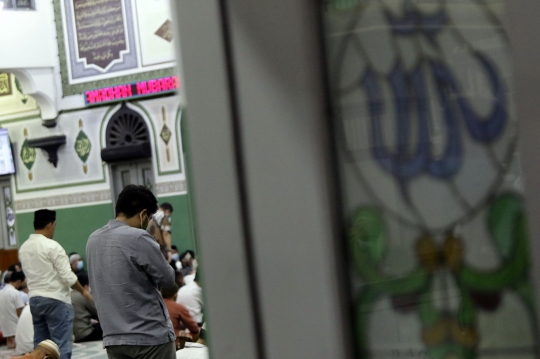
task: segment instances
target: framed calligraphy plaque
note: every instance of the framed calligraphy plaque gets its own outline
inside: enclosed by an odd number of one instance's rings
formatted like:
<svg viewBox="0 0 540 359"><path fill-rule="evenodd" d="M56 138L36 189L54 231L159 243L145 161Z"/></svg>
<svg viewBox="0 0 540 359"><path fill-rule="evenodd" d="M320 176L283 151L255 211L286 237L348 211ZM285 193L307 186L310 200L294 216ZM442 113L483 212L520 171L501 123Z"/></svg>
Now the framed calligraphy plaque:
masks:
<svg viewBox="0 0 540 359"><path fill-rule="evenodd" d="M124 15L123 0L102 0L98 1L86 0L73 0L73 8L75 21L78 56L79 59L84 59L88 66L94 66L105 71L117 60L121 60L122 54L128 50L126 25Z"/></svg>
<svg viewBox="0 0 540 359"><path fill-rule="evenodd" d="M12 94L11 77L9 73L0 73L0 96L7 96Z"/></svg>
<svg viewBox="0 0 540 359"><path fill-rule="evenodd" d="M58 41L61 79L63 96L82 94L91 89L111 87L120 84L174 76L174 55L163 62L154 62L149 66L143 66L141 62L140 47L137 40L137 31L140 25L139 18L135 18L135 6L133 1L129 0L53 0ZM151 35L156 43L171 47L172 43L159 39L154 33L164 20L160 18L158 24L154 24ZM169 3L161 1L155 7L165 7ZM145 18L152 18L152 13L144 12Z"/></svg>

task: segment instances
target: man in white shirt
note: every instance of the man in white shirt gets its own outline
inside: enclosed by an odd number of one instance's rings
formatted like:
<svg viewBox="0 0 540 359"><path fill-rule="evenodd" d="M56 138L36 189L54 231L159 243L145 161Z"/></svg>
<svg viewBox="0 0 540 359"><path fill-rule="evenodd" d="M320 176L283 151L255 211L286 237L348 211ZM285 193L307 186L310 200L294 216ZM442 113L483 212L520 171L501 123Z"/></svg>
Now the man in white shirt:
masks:
<svg viewBox="0 0 540 359"><path fill-rule="evenodd" d="M194 280L179 289L177 297L176 302L185 306L188 310L193 319L201 326L203 322L203 315L202 311L203 305L202 294L202 290L197 282L197 275L196 273Z"/></svg>
<svg viewBox="0 0 540 359"><path fill-rule="evenodd" d="M19 257L25 270L29 292L31 313L33 318L34 334L34 346L45 340L49 339L57 343L60 349L61 359L70 359L72 352L72 339L74 315L74 310L71 304L70 287L78 291L89 300L93 300L91 294L81 286L71 268L66 252L56 241L52 240L56 226L56 212L44 209L36 211L34 215L34 227L35 231L21 247L19 251Z"/></svg>
<svg viewBox="0 0 540 359"><path fill-rule="evenodd" d="M149 223L147 230L156 240L160 245L160 249L165 257L170 264L172 260L171 231L171 217L173 210L172 205L168 203L164 203L159 206L159 210L153 215Z"/></svg>
<svg viewBox="0 0 540 359"><path fill-rule="evenodd" d="M25 306L29 304L28 288L26 284L26 282L19 290L19 292L24 302Z"/></svg>
<svg viewBox="0 0 540 359"><path fill-rule="evenodd" d="M16 334L16 353L21 355L34 351L34 333L32 317L29 304L23 309L18 322Z"/></svg>
<svg viewBox="0 0 540 359"><path fill-rule="evenodd" d="M9 283L0 291L0 322L2 326L2 334L7 340L8 349L15 349L16 345L15 338L18 320L25 305L21 296L18 290L24 283L26 278L23 272L13 272L10 277Z"/></svg>

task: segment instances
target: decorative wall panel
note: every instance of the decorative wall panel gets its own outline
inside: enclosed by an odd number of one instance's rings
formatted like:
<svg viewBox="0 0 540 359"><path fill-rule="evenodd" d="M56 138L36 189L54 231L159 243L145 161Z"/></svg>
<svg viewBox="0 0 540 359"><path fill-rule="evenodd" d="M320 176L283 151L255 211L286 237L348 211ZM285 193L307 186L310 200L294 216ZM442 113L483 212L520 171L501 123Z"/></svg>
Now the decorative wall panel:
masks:
<svg viewBox="0 0 540 359"><path fill-rule="evenodd" d="M374 1L334 0L326 3L325 19L335 120L350 257L351 289L355 303L355 324L358 355L362 358L540 358L534 289L529 279L530 257L519 166L516 155L517 119L513 111L509 47L503 23L502 3L489 1Z"/></svg>
<svg viewBox="0 0 540 359"><path fill-rule="evenodd" d="M153 1L150 5L142 1L112 0L54 0L56 27L57 31L62 83L62 91L64 96L79 94L87 90L138 81L171 76L174 74L174 43L163 39L169 37L163 24L170 19L170 9L168 1ZM162 23L152 27L152 21L156 19ZM142 8L137 11L137 5ZM157 31L162 36L156 35Z"/></svg>

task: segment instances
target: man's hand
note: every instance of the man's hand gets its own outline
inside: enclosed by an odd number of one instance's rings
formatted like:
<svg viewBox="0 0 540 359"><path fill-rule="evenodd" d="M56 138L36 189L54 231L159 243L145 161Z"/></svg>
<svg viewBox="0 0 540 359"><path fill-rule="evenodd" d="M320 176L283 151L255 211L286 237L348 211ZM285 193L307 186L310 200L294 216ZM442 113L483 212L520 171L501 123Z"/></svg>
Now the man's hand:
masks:
<svg viewBox="0 0 540 359"><path fill-rule="evenodd" d="M181 331L180 330L176 339L176 348L177 350L184 349L185 345L185 343L189 341L193 341L193 339L191 335L182 330Z"/></svg>
<svg viewBox="0 0 540 359"><path fill-rule="evenodd" d="M171 250L167 250L167 259L168 263L171 263L172 261L172 252Z"/></svg>

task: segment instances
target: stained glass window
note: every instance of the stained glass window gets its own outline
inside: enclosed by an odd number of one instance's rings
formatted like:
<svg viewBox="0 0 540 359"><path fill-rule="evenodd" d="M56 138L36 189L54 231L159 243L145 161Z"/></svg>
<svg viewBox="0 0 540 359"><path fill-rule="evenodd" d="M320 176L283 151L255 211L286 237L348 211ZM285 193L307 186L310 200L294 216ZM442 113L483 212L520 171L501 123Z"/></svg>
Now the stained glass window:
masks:
<svg viewBox="0 0 540 359"><path fill-rule="evenodd" d="M533 286L529 279L530 257L519 164L516 157L518 119L513 111L510 51L504 25L504 2L483 0L432 1L384 0L379 1L331 0L326 2L324 10L325 29L333 100L335 131L343 192L344 220L348 235L351 290L355 307L354 323L358 358L540 358Z"/></svg>

